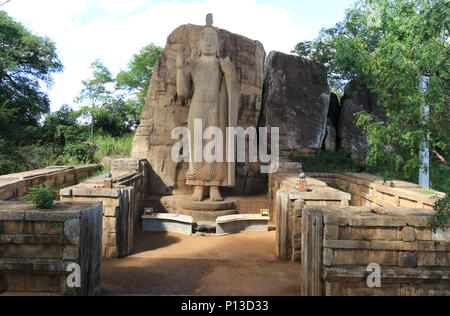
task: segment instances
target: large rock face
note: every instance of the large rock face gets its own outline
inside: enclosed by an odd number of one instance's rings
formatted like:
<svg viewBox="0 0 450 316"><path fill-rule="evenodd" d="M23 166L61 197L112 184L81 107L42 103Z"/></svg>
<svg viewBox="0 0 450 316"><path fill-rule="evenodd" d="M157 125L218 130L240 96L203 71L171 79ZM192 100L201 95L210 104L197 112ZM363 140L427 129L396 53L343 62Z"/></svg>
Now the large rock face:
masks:
<svg viewBox="0 0 450 316"><path fill-rule="evenodd" d="M371 114L376 121L385 120L386 118L386 113L384 107L378 105L378 96L372 93L364 86L355 81L351 81L347 86L343 97L341 101L342 106L339 121L338 131L340 142L340 147L345 149L351 154L353 158L359 161L365 161L369 148L369 143L362 129L356 126L356 120L355 113L364 112Z"/></svg>
<svg viewBox="0 0 450 316"><path fill-rule="evenodd" d="M266 62L266 73L263 103L265 123L267 127L280 127L280 152L286 155L300 151L308 153L321 149L326 135L330 90L327 83L326 71L318 64L295 56L277 52L270 52Z"/></svg>
<svg viewBox="0 0 450 316"><path fill-rule="evenodd" d="M189 109L189 104L185 104L177 97L176 86L176 65L177 49L183 49L185 56L189 55L193 57L198 55L198 42L203 26L189 25L178 27L168 38L165 50L155 66L141 120L133 144L132 157L137 158L147 158L152 168L149 177L149 183L152 193L167 194L189 193L191 189L185 185L185 174L188 168L188 163L176 164L171 157L172 146L179 140L172 140L171 135L174 128L179 127L187 127L187 117ZM235 66L241 91L238 113L238 126L246 128L258 125L262 103L262 92L264 77L264 68L265 52L261 43L227 31L218 29L220 36L220 58L229 57ZM247 191L245 187L248 181L240 178L239 167L236 180L237 192Z"/></svg>

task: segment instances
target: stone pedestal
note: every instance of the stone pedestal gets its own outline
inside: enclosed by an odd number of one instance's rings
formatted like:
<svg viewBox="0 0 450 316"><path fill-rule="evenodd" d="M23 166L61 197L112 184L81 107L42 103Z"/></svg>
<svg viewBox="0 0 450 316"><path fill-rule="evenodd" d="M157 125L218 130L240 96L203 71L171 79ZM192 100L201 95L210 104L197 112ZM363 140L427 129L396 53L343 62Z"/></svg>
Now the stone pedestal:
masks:
<svg viewBox="0 0 450 316"><path fill-rule="evenodd" d="M169 213L189 216L193 218L193 221L197 223L202 222L211 222L215 224L217 218L223 216L238 214L237 205L239 200L232 198L227 198L221 202L214 202L209 200L205 200L200 202L190 200L191 195L179 195L175 196L168 196L163 198L159 201L161 204L156 203L148 206L154 207L156 213L166 212Z"/></svg>

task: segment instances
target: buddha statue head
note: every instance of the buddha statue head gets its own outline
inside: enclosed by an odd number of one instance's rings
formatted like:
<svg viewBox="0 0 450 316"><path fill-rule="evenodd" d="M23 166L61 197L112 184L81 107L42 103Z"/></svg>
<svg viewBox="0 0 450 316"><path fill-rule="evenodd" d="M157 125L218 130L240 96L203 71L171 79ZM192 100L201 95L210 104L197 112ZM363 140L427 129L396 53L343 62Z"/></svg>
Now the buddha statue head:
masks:
<svg viewBox="0 0 450 316"><path fill-rule="evenodd" d="M219 56L219 36L216 30L212 27L213 21L213 17L211 13L207 15L206 21L206 25L203 29L200 34L200 39L198 43L198 51L200 56Z"/></svg>

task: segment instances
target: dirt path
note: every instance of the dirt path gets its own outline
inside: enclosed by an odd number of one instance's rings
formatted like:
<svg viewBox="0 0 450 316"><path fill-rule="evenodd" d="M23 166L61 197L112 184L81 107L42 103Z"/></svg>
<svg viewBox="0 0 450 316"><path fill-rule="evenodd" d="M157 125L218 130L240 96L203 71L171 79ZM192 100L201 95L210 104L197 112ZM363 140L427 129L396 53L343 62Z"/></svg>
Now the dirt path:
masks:
<svg viewBox="0 0 450 316"><path fill-rule="evenodd" d="M275 255L275 232L263 233L249 233L233 235L222 237L189 237L175 234L145 233L140 232L137 236L136 254L123 259L104 261L102 269L102 286L104 295L181 295L216 296L294 296L300 294L300 264L279 261Z"/></svg>

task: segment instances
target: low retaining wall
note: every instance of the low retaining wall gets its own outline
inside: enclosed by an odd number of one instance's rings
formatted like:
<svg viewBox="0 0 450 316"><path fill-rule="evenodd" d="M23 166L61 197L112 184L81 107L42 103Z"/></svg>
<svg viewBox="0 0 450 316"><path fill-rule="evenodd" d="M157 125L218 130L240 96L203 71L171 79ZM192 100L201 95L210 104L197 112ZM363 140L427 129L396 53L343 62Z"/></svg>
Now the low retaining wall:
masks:
<svg viewBox="0 0 450 316"><path fill-rule="evenodd" d="M374 295L400 296L423 295L450 295L450 231L434 234L427 225L429 219L433 212L425 209L351 207L307 207L302 210L302 281L302 294L311 296ZM367 279L372 272L367 268L371 263L381 266L381 288L368 288Z"/></svg>
<svg viewBox="0 0 450 316"><path fill-rule="evenodd" d="M100 203L65 203L57 202L55 208L49 211L33 210L33 206L27 203L19 202L0 202L0 292L31 292L45 294L76 295L95 295L100 293L101 287L100 269L101 265L101 251L102 207ZM77 264L81 269L81 288L71 288L67 286L67 277L73 271L67 272L67 267L72 264Z"/></svg>
<svg viewBox="0 0 450 316"><path fill-rule="evenodd" d="M276 200L274 204L276 217L277 235L277 244L276 248L278 257L282 260L292 260L298 262L301 260L301 235L302 207L307 206L321 205L328 206L348 206L351 196L350 194L328 187L326 183L312 178L308 178L308 186L313 192L301 192L295 191L294 187L298 181L298 176L295 174L279 174L271 176L273 188L277 188Z"/></svg>
<svg viewBox="0 0 450 316"><path fill-rule="evenodd" d="M137 159L119 159L118 163L114 160L111 183L109 188L105 187L105 180L107 180L104 175L91 179L78 185L64 189L60 191L61 201L103 202L103 245L102 256L105 258L119 258L131 254L134 246L134 230L139 221L139 217L143 214L143 203L146 186L146 166L145 161Z"/></svg>
<svg viewBox="0 0 450 316"><path fill-rule="evenodd" d="M427 194L421 186L408 182L395 180L386 182L381 178L367 174L338 174L316 173L312 173L308 176L321 180L342 190L351 193L352 197L350 204L353 206L372 206L395 207L418 208L432 209L434 205L435 201L433 197L437 196L441 198L445 197L445 193L436 192L436 194Z"/></svg>
<svg viewBox="0 0 450 316"><path fill-rule="evenodd" d="M53 186L53 189L57 190L74 185L91 176L101 169L101 165L88 165L90 166L74 167L61 166L59 167L50 167L43 169L37 170L14 174L0 176L0 200L10 200L22 197L28 193L28 188L32 187L35 188L42 184Z"/></svg>

